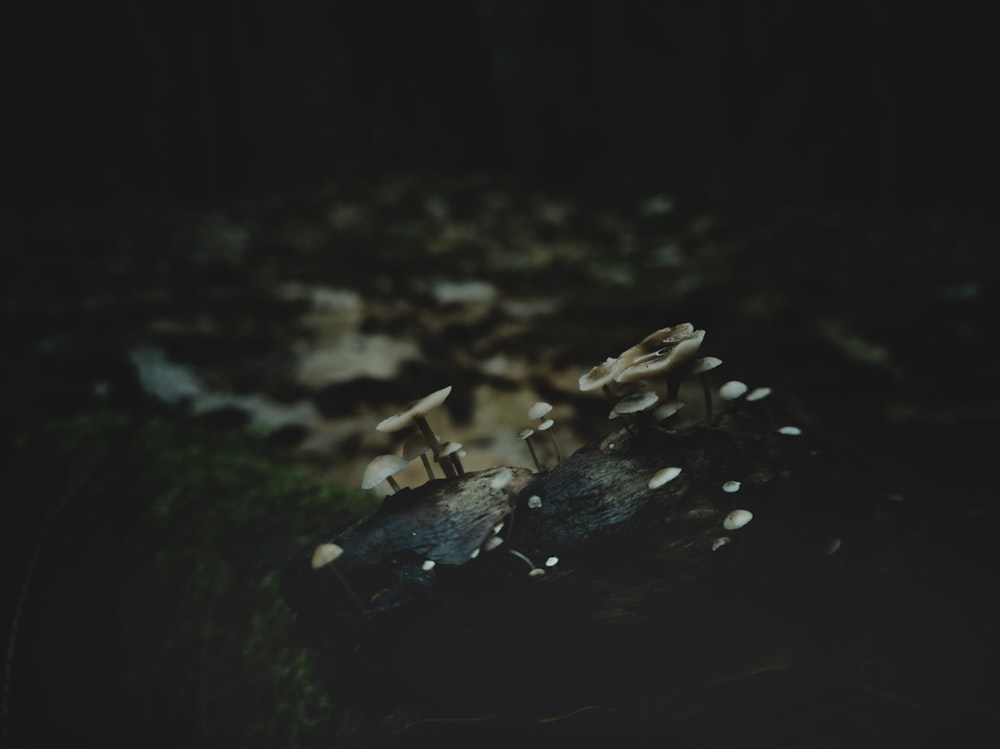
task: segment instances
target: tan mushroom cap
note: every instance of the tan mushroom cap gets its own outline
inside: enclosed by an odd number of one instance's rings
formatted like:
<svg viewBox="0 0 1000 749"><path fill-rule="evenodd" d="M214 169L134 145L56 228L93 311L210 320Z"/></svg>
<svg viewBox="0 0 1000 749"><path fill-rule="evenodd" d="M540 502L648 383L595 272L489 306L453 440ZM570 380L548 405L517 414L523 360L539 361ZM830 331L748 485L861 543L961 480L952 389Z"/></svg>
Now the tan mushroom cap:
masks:
<svg viewBox="0 0 1000 749"><path fill-rule="evenodd" d="M602 387L612 382L614 378L614 368L619 359L612 357L608 357L605 362L592 368L591 370L579 378L579 389L583 392L588 392Z"/></svg>
<svg viewBox="0 0 1000 749"><path fill-rule="evenodd" d="M614 369L614 379L620 383L627 383L680 370L691 362L700 347L705 335L705 330L694 330L688 322L682 325L660 330L625 352L619 358L619 363Z"/></svg>
<svg viewBox="0 0 1000 749"><path fill-rule="evenodd" d="M649 391L642 391L625 397L618 401L609 414L609 419L612 419L623 414L628 414L642 412L651 408L659 401L659 397L656 393Z"/></svg>
<svg viewBox="0 0 1000 749"><path fill-rule="evenodd" d="M448 386L410 404L398 413L380 422L376 427L376 431L389 432L398 431L413 424L416 418L425 415L442 404L450 394L453 386Z"/></svg>
<svg viewBox="0 0 1000 749"><path fill-rule="evenodd" d="M372 489L384 480L407 467L410 463L405 459L396 455L386 454L378 456L371 461L365 469L361 487L365 489Z"/></svg>

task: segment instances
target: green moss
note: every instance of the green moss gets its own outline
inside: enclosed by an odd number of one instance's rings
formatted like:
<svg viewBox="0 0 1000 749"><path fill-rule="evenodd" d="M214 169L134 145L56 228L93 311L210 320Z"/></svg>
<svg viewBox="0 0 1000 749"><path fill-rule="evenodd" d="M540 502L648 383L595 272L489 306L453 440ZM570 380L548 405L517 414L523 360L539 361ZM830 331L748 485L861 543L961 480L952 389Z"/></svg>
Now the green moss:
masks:
<svg viewBox="0 0 1000 749"><path fill-rule="evenodd" d="M322 483L270 459L265 444L253 435L222 433L160 418L137 421L115 412L98 412L50 424L18 440L23 486L58 507L60 497L72 496L52 527L46 549L73 556L72 568L59 559L41 568L34 583L54 599L65 600L82 588L83 611L73 611L62 632L50 639L41 657L60 663L63 634L78 661L80 712L88 717L106 713L110 703L125 717L118 728L133 724L161 729L161 741L182 739L190 745L284 747L327 746L336 737L342 714L330 705L313 671L311 654L287 643L292 616L281 600L277 575L287 557L314 536L347 523L370 508L370 494ZM54 688L42 699L61 700ZM82 548L72 539L88 539Z"/></svg>

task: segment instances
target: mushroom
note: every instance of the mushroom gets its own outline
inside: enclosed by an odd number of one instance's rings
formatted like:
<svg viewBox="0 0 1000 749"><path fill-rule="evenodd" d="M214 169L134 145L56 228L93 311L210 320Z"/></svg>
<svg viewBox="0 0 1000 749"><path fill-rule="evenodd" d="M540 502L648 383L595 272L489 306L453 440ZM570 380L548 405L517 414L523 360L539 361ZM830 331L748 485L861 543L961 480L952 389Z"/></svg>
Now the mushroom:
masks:
<svg viewBox="0 0 1000 749"><path fill-rule="evenodd" d="M610 412L608 418L613 419L617 417L621 417L627 414L639 414L649 411L659 400L659 396L650 391L641 391L624 397L616 403ZM628 424L623 420L629 432Z"/></svg>
<svg viewBox="0 0 1000 749"><path fill-rule="evenodd" d="M705 330L697 330L689 323L682 324L658 330L622 353L613 367L614 380L622 384L662 374L668 374L668 399L676 399L679 382L674 374L691 361L700 347L705 335Z"/></svg>
<svg viewBox="0 0 1000 749"><path fill-rule="evenodd" d="M539 420L550 412L552 411L552 405L546 402L539 401L533 404L528 411L528 418L534 420Z"/></svg>
<svg viewBox="0 0 1000 749"><path fill-rule="evenodd" d="M464 475L465 471L460 459L462 447L461 443L449 441L441 444L441 450L438 459L443 465L446 461L451 463L459 475Z"/></svg>
<svg viewBox="0 0 1000 749"><path fill-rule="evenodd" d="M611 390L610 383L614 381L615 368L618 362L618 358L608 357L604 363L593 367L589 372L579 377L579 388L581 392L588 392L598 388L602 388L609 402L613 402L614 398Z"/></svg>
<svg viewBox="0 0 1000 749"><path fill-rule="evenodd" d="M311 560L311 567L315 570L327 565L337 559L344 553L344 549L340 546L334 543L325 543L317 546L314 551Z"/></svg>
<svg viewBox="0 0 1000 749"><path fill-rule="evenodd" d="M554 434L551 429L554 424L553 419L548 419L538 424L538 431L543 431L548 434L553 446L555 452L557 463L561 464L562 460L562 455Z"/></svg>
<svg viewBox="0 0 1000 749"><path fill-rule="evenodd" d="M683 401L677 400L670 400L662 403L656 407L653 413L654 420L662 422L675 414L687 404Z"/></svg>
<svg viewBox="0 0 1000 749"><path fill-rule="evenodd" d="M371 461L365 469L361 487L365 489L372 489L384 480L388 482L394 493L402 489L392 476L399 472L409 465L409 461L396 455L386 454L378 456Z"/></svg>
<svg viewBox="0 0 1000 749"><path fill-rule="evenodd" d="M736 380L726 381L719 390L719 396L725 400L736 400L748 392L748 386L741 381Z"/></svg>
<svg viewBox="0 0 1000 749"><path fill-rule="evenodd" d="M542 471L537 455L529 438L534 434L534 429L526 428L518 432L517 438L526 442L537 471Z"/></svg>
<svg viewBox="0 0 1000 749"><path fill-rule="evenodd" d="M429 480L434 480L435 477L431 466L426 454L430 449L419 432L413 432L404 442L402 448L402 456L405 460L410 461L419 456L425 468Z"/></svg>
<svg viewBox="0 0 1000 749"><path fill-rule="evenodd" d="M440 442L430 428L426 420L425 415L442 404L450 394L453 387L449 386L432 393L425 397L409 404L400 412L380 422L376 427L376 431L389 432L395 432L412 425L416 425L434 454L440 463ZM442 467L448 477L455 477L455 468L448 462L441 462Z"/></svg>
<svg viewBox="0 0 1000 749"><path fill-rule="evenodd" d="M706 422L712 421L712 406L711 393L708 380L705 374L723 363L721 359L709 356L696 359L684 372L684 376L692 376L697 375L701 381L705 403L705 418Z"/></svg>

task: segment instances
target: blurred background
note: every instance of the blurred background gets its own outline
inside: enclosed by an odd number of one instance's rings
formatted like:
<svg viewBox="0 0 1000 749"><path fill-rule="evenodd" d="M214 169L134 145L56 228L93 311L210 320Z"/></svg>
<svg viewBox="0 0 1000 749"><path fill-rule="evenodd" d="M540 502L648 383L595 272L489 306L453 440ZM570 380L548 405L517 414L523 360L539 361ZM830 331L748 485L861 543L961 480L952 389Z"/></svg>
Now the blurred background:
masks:
<svg viewBox="0 0 1000 749"><path fill-rule="evenodd" d="M550 400L565 450L584 444L606 429L605 406L577 392L578 375L658 328L688 320L708 331L703 351L724 359L724 377L768 386L805 427L858 464L887 507L900 542L887 613L872 635L885 702L875 721L880 739L915 740L929 731L969 740L989 724L996 654L988 603L997 499L990 461L1000 364L993 348L997 274L996 9L990 6L933 8L898 2L671 3L444 0L435 2L211 3L194 11L168 3L24 4L5 13L2 37L5 147L0 233L5 359L3 377L5 620L4 742L35 746L73 725L79 733L198 745L321 746L358 739L355 718L329 705L312 676L308 655L290 647L274 572L308 538L350 521L377 499L355 489L368 459L397 445L372 427L408 401L449 384L455 389L434 428L465 445L470 469L530 461L515 437L535 400Z"/></svg>

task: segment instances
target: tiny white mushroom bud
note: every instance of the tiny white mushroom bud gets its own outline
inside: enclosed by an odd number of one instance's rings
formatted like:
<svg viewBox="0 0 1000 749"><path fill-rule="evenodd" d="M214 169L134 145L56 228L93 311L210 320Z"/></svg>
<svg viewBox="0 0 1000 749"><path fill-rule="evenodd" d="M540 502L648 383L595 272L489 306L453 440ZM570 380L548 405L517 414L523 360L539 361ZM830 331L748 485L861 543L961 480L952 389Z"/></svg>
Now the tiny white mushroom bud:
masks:
<svg viewBox="0 0 1000 749"><path fill-rule="evenodd" d="M727 544L732 540L728 537L724 536L715 539L712 543L711 548L712 551L715 551Z"/></svg>
<svg viewBox="0 0 1000 749"><path fill-rule="evenodd" d="M344 553L344 549L338 545L333 543L325 543L317 546L314 551L311 560L311 565L314 570L324 566L334 561Z"/></svg>
<svg viewBox="0 0 1000 749"><path fill-rule="evenodd" d="M530 570L528 574L531 577L537 577L545 575L545 570L541 568L535 568Z"/></svg>
<svg viewBox="0 0 1000 749"><path fill-rule="evenodd" d="M727 514L723 521L723 527L727 530L737 530L747 525L753 519L753 513L744 509L736 509Z"/></svg>
<svg viewBox="0 0 1000 749"><path fill-rule="evenodd" d="M501 530L502 530L506 522L502 521L496 524L495 523L493 530L494 534L499 534Z"/></svg>
<svg viewBox="0 0 1000 749"><path fill-rule="evenodd" d="M426 572L431 571L437 564L432 560L428 559L423 562L421 569Z"/></svg>
<svg viewBox="0 0 1000 749"><path fill-rule="evenodd" d="M798 436L802 434L802 430L798 427L794 426L783 426L776 431L781 434L789 436Z"/></svg>
<svg viewBox="0 0 1000 749"><path fill-rule="evenodd" d="M532 495L527 501L527 506L531 509L539 509L542 505L542 501L539 495Z"/></svg>
<svg viewBox="0 0 1000 749"><path fill-rule="evenodd" d="M772 389L768 387L758 387L749 392L746 397L746 400L751 402L761 400L765 398L771 394Z"/></svg>
<svg viewBox="0 0 1000 749"><path fill-rule="evenodd" d="M725 400L735 400L747 393L748 387L745 383L736 380L732 380L725 383L720 387L719 392L720 397Z"/></svg>
<svg viewBox="0 0 1000 749"><path fill-rule="evenodd" d="M474 559L478 557L480 553L480 549L476 548L470 555L470 559Z"/></svg>
<svg viewBox="0 0 1000 749"><path fill-rule="evenodd" d="M647 485L649 489L655 489L660 487L671 481L681 473L682 469L680 467L672 466L660 470L655 473L649 481Z"/></svg>
<svg viewBox="0 0 1000 749"><path fill-rule="evenodd" d="M724 483L722 487L724 492L730 493L734 493L740 490L741 486L741 482L733 480Z"/></svg>
<svg viewBox="0 0 1000 749"><path fill-rule="evenodd" d="M546 567L554 567L559 562L559 558L556 556L551 556L546 559L545 564Z"/></svg>

